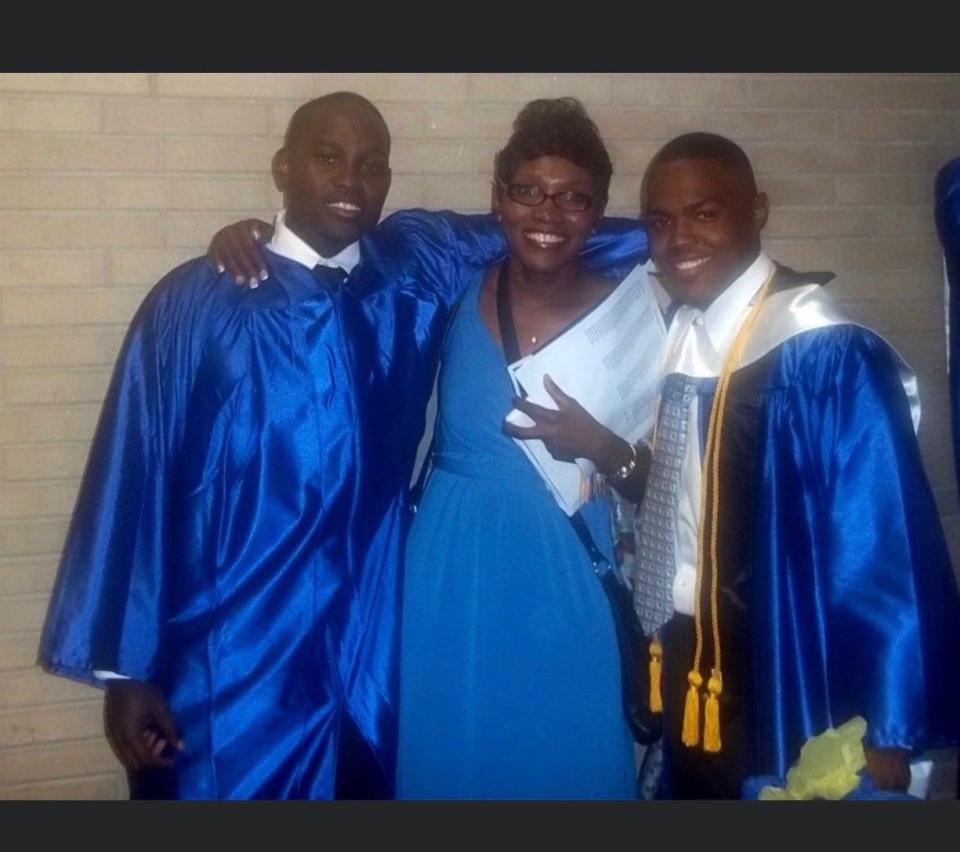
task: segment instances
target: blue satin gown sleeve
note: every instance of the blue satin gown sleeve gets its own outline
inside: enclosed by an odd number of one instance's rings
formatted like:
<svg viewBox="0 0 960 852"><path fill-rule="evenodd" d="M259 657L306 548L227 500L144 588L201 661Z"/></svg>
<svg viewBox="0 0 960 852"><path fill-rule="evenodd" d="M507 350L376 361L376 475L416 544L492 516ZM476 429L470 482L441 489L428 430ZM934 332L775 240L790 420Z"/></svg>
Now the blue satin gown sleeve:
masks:
<svg viewBox="0 0 960 852"><path fill-rule="evenodd" d="M377 262L384 278L404 281L450 304L454 304L477 272L506 257L507 243L502 229L492 214L468 215L445 211L434 212L418 209L398 211L383 221L376 234ZM615 277L623 277L633 265L648 259L646 234L636 220L608 217L603 219L584 247L582 258L587 266Z"/></svg>
<svg viewBox="0 0 960 852"><path fill-rule="evenodd" d="M614 217L605 217L588 240L581 257L587 266L602 272L613 278L622 279L635 264L647 262L649 256L647 234L638 220Z"/></svg>
<svg viewBox="0 0 960 852"><path fill-rule="evenodd" d="M382 222L375 233L376 261L380 278L386 281L401 281L404 288L415 290L416 297L450 306L454 305L478 271L505 257L506 243L502 230L492 215L467 215L446 211L433 212L420 209L409 209L394 213Z"/></svg>
<svg viewBox="0 0 960 852"><path fill-rule="evenodd" d="M785 401L766 422L762 507L766 509L760 527L762 569L755 604L757 678L761 719L759 750L768 753L758 769L782 776L797 758L804 739L859 714L868 720L867 743L874 746L920 749L956 743L960 721L960 601L935 503L923 466L906 399L889 346L869 331L852 325L802 335L785 345L781 363L786 374L799 375L799 381L785 381Z"/></svg>
<svg viewBox="0 0 960 852"><path fill-rule="evenodd" d="M157 670L163 639L164 560L168 544L165 536L171 453L182 433L185 403L201 340L195 331L203 313L198 302L199 280L212 274L206 262L197 261L172 273L148 295L132 322L118 358L93 441L55 583L40 644L39 662L49 671L94 683L93 670L110 670L149 681Z"/></svg>

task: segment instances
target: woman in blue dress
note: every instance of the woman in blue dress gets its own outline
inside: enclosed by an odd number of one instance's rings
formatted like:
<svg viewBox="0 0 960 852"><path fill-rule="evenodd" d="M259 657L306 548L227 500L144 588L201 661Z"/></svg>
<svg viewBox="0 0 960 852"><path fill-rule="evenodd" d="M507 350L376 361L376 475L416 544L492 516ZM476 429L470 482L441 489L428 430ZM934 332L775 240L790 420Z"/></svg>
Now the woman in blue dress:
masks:
<svg viewBox="0 0 960 852"><path fill-rule="evenodd" d="M504 418L515 404L497 317L497 287L506 287L521 356L537 349L604 298L617 284L581 267L577 256L603 213L613 166L594 124L576 100L561 99L530 102L517 116L512 137L496 158L493 206L509 242L509 260L481 274L464 295L447 334L439 379L439 404L429 475L408 541L403 598L398 798L633 798L636 793L633 743L623 715L618 649L609 606L582 543L527 458L505 430ZM558 459L590 458L605 475L631 469L632 448L554 388L560 411L531 410L538 425L528 433L506 426L516 436L540 436ZM612 559L612 528L608 501L596 497L581 509L596 544Z"/></svg>

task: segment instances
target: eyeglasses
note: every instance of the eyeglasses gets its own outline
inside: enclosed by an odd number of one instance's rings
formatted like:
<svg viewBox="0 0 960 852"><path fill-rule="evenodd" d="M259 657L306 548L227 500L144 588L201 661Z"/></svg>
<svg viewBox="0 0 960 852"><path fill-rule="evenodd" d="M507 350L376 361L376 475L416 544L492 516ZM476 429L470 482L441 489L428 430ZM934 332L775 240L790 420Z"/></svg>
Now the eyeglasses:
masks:
<svg viewBox="0 0 960 852"><path fill-rule="evenodd" d="M568 212L582 212L591 208L595 200L591 195L574 191L565 191L549 194L536 185L520 184L515 183L507 184L497 181L512 201L525 206L538 206L548 199L552 200L555 206L561 210Z"/></svg>

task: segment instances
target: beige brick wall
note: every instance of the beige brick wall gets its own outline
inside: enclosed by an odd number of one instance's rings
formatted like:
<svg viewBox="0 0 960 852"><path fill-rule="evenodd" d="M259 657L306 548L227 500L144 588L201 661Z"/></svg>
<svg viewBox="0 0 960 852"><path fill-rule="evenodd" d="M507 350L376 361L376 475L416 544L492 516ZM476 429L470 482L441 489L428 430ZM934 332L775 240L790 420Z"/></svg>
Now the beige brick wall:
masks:
<svg viewBox="0 0 960 852"><path fill-rule="evenodd" d="M925 406L921 442L956 560L960 565L960 519L952 470L944 362L940 256L931 215L932 178L938 166L960 152L960 75L352 74L4 74L0 79L0 798L112 798L125 795L125 782L101 736L99 694L85 686L43 674L32 663L58 554L106 382L126 323L146 290L171 266L202 251L214 229L242 216L268 217L278 200L266 171L293 107L315 94L345 88L360 91L380 104L394 132L394 182L389 208L418 205L482 211L488 204L491 161L519 105L533 97L573 94L584 100L616 157L611 212L634 216L641 173L651 153L672 134L695 128L733 135L749 152L773 201L768 243L779 259L802 267L834 269L840 276L832 287L856 314L883 332L918 369Z"/></svg>

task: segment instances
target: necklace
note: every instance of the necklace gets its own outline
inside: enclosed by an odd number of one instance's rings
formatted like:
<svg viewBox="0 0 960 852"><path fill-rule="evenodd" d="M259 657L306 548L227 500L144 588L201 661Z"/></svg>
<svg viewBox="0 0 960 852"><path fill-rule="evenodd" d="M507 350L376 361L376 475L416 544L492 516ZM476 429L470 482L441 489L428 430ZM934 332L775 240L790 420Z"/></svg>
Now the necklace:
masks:
<svg viewBox="0 0 960 852"><path fill-rule="evenodd" d="M520 357L515 326L513 320L510 302L509 286L507 282L509 275L509 259L500 266L497 275L497 307L498 321L506 352L508 344L507 336L511 339L509 342L518 357ZM531 335L528 339L531 347L536 347L540 338L539 335Z"/></svg>

